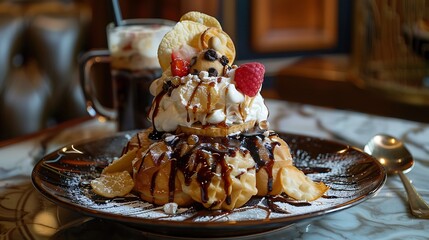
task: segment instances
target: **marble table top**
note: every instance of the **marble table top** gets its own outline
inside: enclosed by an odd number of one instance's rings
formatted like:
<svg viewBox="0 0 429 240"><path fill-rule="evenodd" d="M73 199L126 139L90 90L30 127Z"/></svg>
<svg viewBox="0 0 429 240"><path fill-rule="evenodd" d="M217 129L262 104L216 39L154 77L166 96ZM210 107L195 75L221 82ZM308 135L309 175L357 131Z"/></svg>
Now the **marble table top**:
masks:
<svg viewBox="0 0 429 240"><path fill-rule="evenodd" d="M0 239L138 239L181 239L181 238L161 236L136 230L120 224L84 216L58 206L47 200L37 192L31 184L30 175L35 162L48 153L65 145L78 141L106 136L115 132L115 124L94 119L72 123L66 128L62 127L45 131L12 143L0 144ZM348 111L317 107L275 100L265 100L270 112L269 120L271 129L281 132L294 133L335 140L360 148L376 133L385 133L401 138L415 157L416 162L413 171L406 173L425 200L429 202L429 186L426 181L429 170L429 125L427 124ZM230 239L429 239L429 219L417 219L410 214L407 204L407 197L399 176L388 176L386 184L377 195L353 207L324 216L300 222L262 235L235 237Z"/></svg>

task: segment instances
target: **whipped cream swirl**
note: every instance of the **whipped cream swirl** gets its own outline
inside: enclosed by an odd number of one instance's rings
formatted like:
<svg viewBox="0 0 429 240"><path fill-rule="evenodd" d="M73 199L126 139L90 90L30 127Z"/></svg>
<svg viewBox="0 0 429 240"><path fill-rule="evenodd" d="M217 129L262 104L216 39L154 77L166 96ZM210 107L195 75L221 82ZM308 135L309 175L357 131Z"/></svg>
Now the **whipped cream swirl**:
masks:
<svg viewBox="0 0 429 240"><path fill-rule="evenodd" d="M197 75L189 74L181 78L176 77L172 77L168 71L164 72L163 76L153 82L150 88L151 94L155 96L149 115L149 117L152 121L156 130L168 132L174 131L180 126L185 126L189 127L195 124L201 124L203 127L212 125L227 127L234 124L239 124L253 120L258 123L267 120L268 114L268 110L260 93L253 97L246 96L237 90L235 85L234 78L235 69L231 69L223 77L209 77L208 71L202 71Z"/></svg>

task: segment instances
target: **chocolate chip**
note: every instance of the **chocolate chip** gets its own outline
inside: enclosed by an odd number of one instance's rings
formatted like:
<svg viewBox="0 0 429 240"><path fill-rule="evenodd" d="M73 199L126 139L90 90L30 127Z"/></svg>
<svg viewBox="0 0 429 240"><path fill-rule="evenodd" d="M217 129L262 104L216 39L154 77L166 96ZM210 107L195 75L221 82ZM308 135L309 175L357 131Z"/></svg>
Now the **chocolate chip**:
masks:
<svg viewBox="0 0 429 240"><path fill-rule="evenodd" d="M219 60L222 65L225 66L229 63L229 59L224 55L219 59L221 60Z"/></svg>
<svg viewBox="0 0 429 240"><path fill-rule="evenodd" d="M212 49L209 49L205 52L204 57L205 59L209 61L214 61L218 58L217 55L216 51Z"/></svg>
<svg viewBox="0 0 429 240"><path fill-rule="evenodd" d="M165 81L163 85L163 91L167 92L168 96L171 96L171 94L175 87L172 81L168 80L169 81Z"/></svg>
<svg viewBox="0 0 429 240"><path fill-rule="evenodd" d="M214 68L209 68L208 71L209 77L217 77L218 75L218 71Z"/></svg>

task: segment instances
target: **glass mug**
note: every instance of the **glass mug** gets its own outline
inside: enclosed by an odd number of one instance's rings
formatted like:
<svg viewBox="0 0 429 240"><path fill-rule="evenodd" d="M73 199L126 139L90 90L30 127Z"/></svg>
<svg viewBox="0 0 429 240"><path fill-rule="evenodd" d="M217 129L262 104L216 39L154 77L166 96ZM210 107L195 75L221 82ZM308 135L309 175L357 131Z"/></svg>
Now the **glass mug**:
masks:
<svg viewBox="0 0 429 240"><path fill-rule="evenodd" d="M101 116L110 120L117 120L118 131L148 128L150 125L147 115L153 98L149 92L149 88L152 81L160 77L162 73L162 71L158 61L157 52L159 44L163 37L175 24L175 22L162 19L132 19L128 20L124 20L122 26L116 26L112 23L107 26L107 30L108 50L93 50L85 53L80 59L80 71L81 85L85 96L88 113L92 116ZM100 63L110 63L113 94L113 109L105 106L98 100L95 93L94 85L91 78L91 70L94 65Z"/></svg>

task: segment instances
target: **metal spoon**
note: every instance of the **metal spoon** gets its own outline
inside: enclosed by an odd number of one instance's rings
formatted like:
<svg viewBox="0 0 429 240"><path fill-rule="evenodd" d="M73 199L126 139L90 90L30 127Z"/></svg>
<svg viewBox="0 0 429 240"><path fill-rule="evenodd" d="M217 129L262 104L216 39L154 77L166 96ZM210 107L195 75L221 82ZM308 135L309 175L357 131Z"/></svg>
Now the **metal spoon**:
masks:
<svg viewBox="0 0 429 240"><path fill-rule="evenodd" d="M378 134L373 137L364 147L364 151L377 159L385 168L388 174L398 173L406 190L411 211L414 216L421 218L429 218L429 206L417 192L415 188L411 183L404 173L408 172L412 169L414 162L411 154L405 146L400 140L388 135Z"/></svg>

